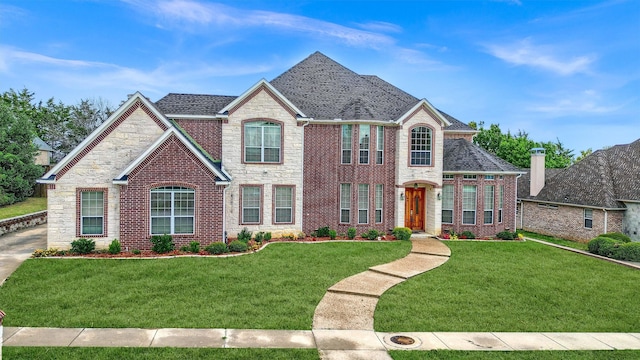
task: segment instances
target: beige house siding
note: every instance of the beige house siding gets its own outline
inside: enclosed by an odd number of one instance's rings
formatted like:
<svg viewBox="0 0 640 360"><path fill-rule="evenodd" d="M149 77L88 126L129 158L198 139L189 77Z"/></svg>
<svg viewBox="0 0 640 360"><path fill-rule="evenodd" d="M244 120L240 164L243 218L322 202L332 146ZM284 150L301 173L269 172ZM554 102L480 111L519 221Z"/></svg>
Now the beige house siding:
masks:
<svg viewBox="0 0 640 360"><path fill-rule="evenodd" d="M563 205L551 205L542 203L527 201L523 201L519 210L519 224L523 224L523 230L582 242L586 242L603 233L608 232L623 232L622 226L624 215L624 211L605 211L601 209L592 209L593 220L591 229L584 226L584 207L579 207Z"/></svg>
<svg viewBox="0 0 640 360"><path fill-rule="evenodd" d="M79 210L76 205L76 188L95 188L106 189L107 195L107 225L105 236L101 237L86 236L95 240L97 248L106 248L114 238L119 238L120 221L119 216L119 203L120 187L113 184L113 180L127 166L151 145L163 132L154 120L139 107L116 127L90 151L56 181L55 189L49 189L48 204L48 248L69 249L71 241L77 239L76 229Z"/></svg>

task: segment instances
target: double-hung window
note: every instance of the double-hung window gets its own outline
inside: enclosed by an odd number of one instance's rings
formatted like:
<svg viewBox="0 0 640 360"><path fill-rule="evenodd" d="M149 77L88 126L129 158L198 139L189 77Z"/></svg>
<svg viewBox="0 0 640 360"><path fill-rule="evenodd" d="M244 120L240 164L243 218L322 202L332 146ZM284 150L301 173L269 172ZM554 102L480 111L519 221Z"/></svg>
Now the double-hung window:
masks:
<svg viewBox="0 0 640 360"><path fill-rule="evenodd" d="M500 185L499 190L498 209L498 223L502 223L503 219L503 214L504 194L504 185Z"/></svg>
<svg viewBox="0 0 640 360"><path fill-rule="evenodd" d="M446 184L448 185L443 185L442 190L442 223L447 224L453 224L454 214L454 186L450 184Z"/></svg>
<svg viewBox="0 0 640 360"><path fill-rule="evenodd" d="M189 188L169 186L165 187L155 188L151 190L151 235L172 234L194 234L195 191Z"/></svg>
<svg viewBox="0 0 640 360"><path fill-rule="evenodd" d="M351 202L351 184L347 183L342 183L344 184L340 184L340 223L344 223L348 224L351 220L350 216Z"/></svg>
<svg viewBox="0 0 640 360"><path fill-rule="evenodd" d="M369 196L369 184L358 184L358 224L368 224Z"/></svg>
<svg viewBox="0 0 640 360"><path fill-rule="evenodd" d="M359 164L369 164L370 139L370 125L359 125Z"/></svg>
<svg viewBox="0 0 640 360"><path fill-rule="evenodd" d="M80 235L104 235L104 191L80 191Z"/></svg>
<svg viewBox="0 0 640 360"><path fill-rule="evenodd" d="M274 186L275 218L275 223L293 223L293 202L294 192L292 186Z"/></svg>
<svg viewBox="0 0 640 360"><path fill-rule="evenodd" d="M351 164L352 158L352 125L344 124L346 125L342 125L341 134L341 164Z"/></svg>
<svg viewBox="0 0 640 360"><path fill-rule="evenodd" d="M484 198L484 224L493 224L494 204L495 189L494 185L485 185Z"/></svg>
<svg viewBox="0 0 640 360"><path fill-rule="evenodd" d="M382 223L383 217L383 184L376 184L375 187L375 222L378 223Z"/></svg>
<svg viewBox="0 0 640 360"><path fill-rule="evenodd" d="M593 218L593 210L591 209L584 209L584 227L587 228L591 229L592 228Z"/></svg>
<svg viewBox="0 0 640 360"><path fill-rule="evenodd" d="M244 161L250 163L281 163L281 125L276 123L264 121L247 122L244 126Z"/></svg>
<svg viewBox="0 0 640 360"><path fill-rule="evenodd" d="M261 213L262 191L262 186L241 186L242 195L242 224L257 224L261 223Z"/></svg>
<svg viewBox="0 0 640 360"><path fill-rule="evenodd" d="M384 127L382 126L377 126L376 143L376 164L383 164L384 158Z"/></svg>
<svg viewBox="0 0 640 360"><path fill-rule="evenodd" d="M476 217L476 185L463 185L463 216L462 223L469 225L474 225Z"/></svg>
<svg viewBox="0 0 640 360"><path fill-rule="evenodd" d="M425 126L419 126L411 129L410 142L410 165L417 166L430 166L432 163L432 134L431 129Z"/></svg>

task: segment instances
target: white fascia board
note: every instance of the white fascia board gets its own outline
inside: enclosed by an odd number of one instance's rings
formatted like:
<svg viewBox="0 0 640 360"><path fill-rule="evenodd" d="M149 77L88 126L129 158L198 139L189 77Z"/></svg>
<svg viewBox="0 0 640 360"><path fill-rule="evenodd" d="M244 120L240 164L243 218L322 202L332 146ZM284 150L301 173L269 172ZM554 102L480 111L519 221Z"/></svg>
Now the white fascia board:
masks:
<svg viewBox="0 0 640 360"><path fill-rule="evenodd" d="M127 175L137 167L152 153L172 135L176 135L179 140L210 170L218 177L222 179L226 179L226 176L210 163L199 150L174 127L169 127L160 137L126 168L113 180L113 184L119 184L124 185L128 184L128 180L120 180Z"/></svg>
<svg viewBox="0 0 640 360"><path fill-rule="evenodd" d="M234 108L237 104L241 103L245 98L249 96L259 88L259 87L264 86L268 88L271 91L287 105L291 110L302 118L307 118L305 114L292 103L283 95L276 89L267 81L264 79L262 79L222 109L220 110L219 114L223 114L229 111Z"/></svg>
<svg viewBox="0 0 640 360"><path fill-rule="evenodd" d="M81 152L92 142L106 129L125 112L129 109L129 107L139 100L146 106L169 128L173 127L166 117L158 111L156 107L144 96L140 92L136 92L105 121L99 126L58 163L41 178L45 179L56 174Z"/></svg>
<svg viewBox="0 0 640 360"><path fill-rule="evenodd" d="M401 124L412 114L422 106L426 106L436 117L445 127L452 124L437 110L425 99L422 99L413 107L399 118L395 123Z"/></svg>

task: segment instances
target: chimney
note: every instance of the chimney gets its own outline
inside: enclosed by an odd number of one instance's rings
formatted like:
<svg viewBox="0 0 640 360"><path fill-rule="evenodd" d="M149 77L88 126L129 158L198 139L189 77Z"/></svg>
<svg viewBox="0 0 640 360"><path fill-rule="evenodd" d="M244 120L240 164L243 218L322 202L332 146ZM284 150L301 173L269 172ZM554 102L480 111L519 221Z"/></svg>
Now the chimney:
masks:
<svg viewBox="0 0 640 360"><path fill-rule="evenodd" d="M545 148L532 148L531 151L530 180L530 196L536 197L545 185Z"/></svg>

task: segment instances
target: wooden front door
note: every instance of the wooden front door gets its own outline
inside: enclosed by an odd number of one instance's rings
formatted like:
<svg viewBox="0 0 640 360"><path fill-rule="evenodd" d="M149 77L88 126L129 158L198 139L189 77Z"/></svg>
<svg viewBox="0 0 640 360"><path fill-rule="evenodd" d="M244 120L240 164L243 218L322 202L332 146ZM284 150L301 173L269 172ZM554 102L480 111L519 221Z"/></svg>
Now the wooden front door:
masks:
<svg viewBox="0 0 640 360"><path fill-rule="evenodd" d="M413 230L424 230L425 212L425 188L405 188L405 226Z"/></svg>

